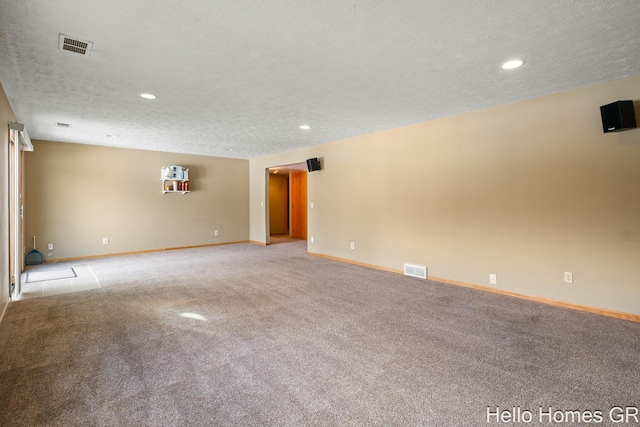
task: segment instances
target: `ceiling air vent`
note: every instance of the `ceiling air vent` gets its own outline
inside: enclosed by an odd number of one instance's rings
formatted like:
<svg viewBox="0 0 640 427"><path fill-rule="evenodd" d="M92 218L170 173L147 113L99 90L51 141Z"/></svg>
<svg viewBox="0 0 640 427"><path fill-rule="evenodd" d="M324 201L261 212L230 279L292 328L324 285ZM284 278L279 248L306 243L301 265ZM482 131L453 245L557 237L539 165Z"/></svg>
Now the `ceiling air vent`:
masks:
<svg viewBox="0 0 640 427"><path fill-rule="evenodd" d="M59 49L60 49L80 54L85 56L89 56L91 52L93 46L93 42L79 40L65 35L60 33L59 44Z"/></svg>

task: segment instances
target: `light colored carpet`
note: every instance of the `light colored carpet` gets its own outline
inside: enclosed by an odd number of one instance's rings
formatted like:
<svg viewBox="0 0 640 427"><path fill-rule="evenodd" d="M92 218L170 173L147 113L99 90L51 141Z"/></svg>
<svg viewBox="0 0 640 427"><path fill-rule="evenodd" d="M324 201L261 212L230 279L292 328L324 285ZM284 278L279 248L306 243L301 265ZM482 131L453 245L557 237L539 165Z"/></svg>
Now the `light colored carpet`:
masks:
<svg viewBox="0 0 640 427"><path fill-rule="evenodd" d="M487 409L520 407L538 414L539 409L605 411L603 425L612 425L606 416L613 406L637 406L640 380L640 324L530 302L470 289L421 280L305 255L305 242L263 246L242 244L99 259L87 262L102 284L102 289L10 303L0 330L0 425L21 426L487 426ZM529 425L553 425L535 421Z"/></svg>
<svg viewBox="0 0 640 427"><path fill-rule="evenodd" d="M300 242L304 240L296 238L295 237L291 237L288 235L271 235L269 241L270 244L278 244L285 243Z"/></svg>

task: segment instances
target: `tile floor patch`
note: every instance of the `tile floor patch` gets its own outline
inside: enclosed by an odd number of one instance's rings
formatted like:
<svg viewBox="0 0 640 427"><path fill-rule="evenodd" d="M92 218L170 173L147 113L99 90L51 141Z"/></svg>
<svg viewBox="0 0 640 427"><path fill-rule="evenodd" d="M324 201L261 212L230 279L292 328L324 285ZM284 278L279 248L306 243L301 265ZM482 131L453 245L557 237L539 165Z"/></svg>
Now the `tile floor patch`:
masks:
<svg viewBox="0 0 640 427"><path fill-rule="evenodd" d="M48 278L44 279L40 278L37 282L33 283L33 277L29 281L27 276L36 273L44 273L56 270L38 270L25 272L21 276L21 286L20 293L17 299L20 300L50 296L90 290L100 289L101 285L97 278L88 265L77 265L73 267L65 269L57 269L64 271L72 270L75 275L65 278L58 277L55 279Z"/></svg>
<svg viewBox="0 0 640 427"><path fill-rule="evenodd" d="M29 272L27 274L27 278L26 282L29 283L44 281L67 279L77 277L76 271L72 268L64 268L66 269L45 270L41 271Z"/></svg>

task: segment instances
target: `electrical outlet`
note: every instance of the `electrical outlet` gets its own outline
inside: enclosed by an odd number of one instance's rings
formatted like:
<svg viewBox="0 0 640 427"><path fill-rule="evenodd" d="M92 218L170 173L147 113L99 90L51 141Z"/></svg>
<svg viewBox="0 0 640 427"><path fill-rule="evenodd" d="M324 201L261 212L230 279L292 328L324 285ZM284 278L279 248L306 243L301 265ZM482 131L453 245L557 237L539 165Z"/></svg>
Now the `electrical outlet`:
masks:
<svg viewBox="0 0 640 427"><path fill-rule="evenodd" d="M310 202L310 209L313 209L314 207L314 202Z"/></svg>
<svg viewBox="0 0 640 427"><path fill-rule="evenodd" d="M564 272L564 282L567 283L573 283L573 277L572 272Z"/></svg>
<svg viewBox="0 0 640 427"><path fill-rule="evenodd" d="M52 243L48 243L47 247L49 251L52 251L54 248L54 244Z"/></svg>
<svg viewBox="0 0 640 427"><path fill-rule="evenodd" d="M497 285L497 275L495 274L490 274L489 277L490 284L495 285Z"/></svg>
<svg viewBox="0 0 640 427"><path fill-rule="evenodd" d="M214 231L214 236L218 236L219 235L219 231L217 230Z"/></svg>
<svg viewBox="0 0 640 427"><path fill-rule="evenodd" d="M355 244L356 243L352 242L350 244L350 249L354 250L355 248Z"/></svg>
<svg viewBox="0 0 640 427"><path fill-rule="evenodd" d="M50 251L48 254L48 257L52 257L52 253Z"/></svg>
<svg viewBox="0 0 640 427"><path fill-rule="evenodd" d="M109 243L109 239L110 238L106 237L104 239L103 237L102 243L103 241L103 245L108 245Z"/></svg>
<svg viewBox="0 0 640 427"><path fill-rule="evenodd" d="M314 236L311 236L310 238L310 242L313 243L314 243Z"/></svg>

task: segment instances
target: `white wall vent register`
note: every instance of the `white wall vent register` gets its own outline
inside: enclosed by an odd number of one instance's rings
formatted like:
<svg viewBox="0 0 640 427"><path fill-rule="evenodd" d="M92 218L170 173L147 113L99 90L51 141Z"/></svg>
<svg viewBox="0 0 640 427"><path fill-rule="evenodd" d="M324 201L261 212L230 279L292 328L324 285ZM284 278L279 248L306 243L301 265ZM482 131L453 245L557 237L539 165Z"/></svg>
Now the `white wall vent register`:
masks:
<svg viewBox="0 0 640 427"><path fill-rule="evenodd" d="M427 268L423 266L419 266L410 264L404 264L404 275L425 279L427 278Z"/></svg>

